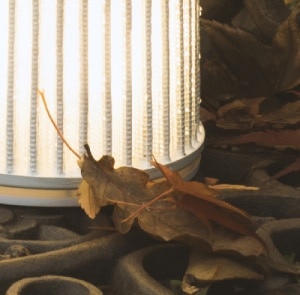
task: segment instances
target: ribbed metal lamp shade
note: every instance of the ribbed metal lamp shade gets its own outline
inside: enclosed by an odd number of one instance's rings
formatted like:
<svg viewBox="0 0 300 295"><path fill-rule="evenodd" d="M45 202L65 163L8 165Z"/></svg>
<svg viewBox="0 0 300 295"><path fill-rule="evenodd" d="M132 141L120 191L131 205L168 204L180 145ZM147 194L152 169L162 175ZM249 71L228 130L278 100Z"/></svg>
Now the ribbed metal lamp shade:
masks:
<svg viewBox="0 0 300 295"><path fill-rule="evenodd" d="M74 193L80 179L80 171L75 158L58 137L47 116L37 93L37 88L44 91L51 112L70 145L80 153L84 152L83 145L88 142L96 159L107 153L116 159L116 167L127 165L146 170L154 179L160 176L149 163L153 155L159 161L181 172L184 177L190 178L198 168L204 135L199 116L200 92L200 52L199 27L200 7L198 0L8 0L1 2L0 19L0 143L0 202L25 205L66 206L78 204Z"/></svg>

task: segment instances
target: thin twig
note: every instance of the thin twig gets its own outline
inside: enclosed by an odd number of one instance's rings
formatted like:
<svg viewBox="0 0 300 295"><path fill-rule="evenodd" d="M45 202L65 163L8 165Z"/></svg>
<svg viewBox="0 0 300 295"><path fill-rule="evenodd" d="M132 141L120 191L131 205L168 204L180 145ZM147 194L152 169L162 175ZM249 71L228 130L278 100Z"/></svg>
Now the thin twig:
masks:
<svg viewBox="0 0 300 295"><path fill-rule="evenodd" d="M108 198L106 198L106 200L112 203L117 204L126 205L138 207L142 205L134 203L133 203L122 201L112 199Z"/></svg>
<svg viewBox="0 0 300 295"><path fill-rule="evenodd" d="M47 114L52 124L57 132L59 136L63 142L67 147L74 155L80 159L81 159L81 157L69 144L64 137L61 131L54 120L48 108L48 106L45 97L44 92L40 90L38 90L38 93L41 97Z"/></svg>
<svg viewBox="0 0 300 295"><path fill-rule="evenodd" d="M172 187L171 188L159 195L154 198L148 202L140 206L140 208L135 211L126 218L122 220L122 223L125 223L138 216L141 211L148 208L151 205L157 201L161 199L167 195L173 192L175 190Z"/></svg>
<svg viewBox="0 0 300 295"><path fill-rule="evenodd" d="M106 200L112 203L117 204L132 206L137 207L144 207L141 209L152 210L173 210L177 207L176 206L162 207L150 207L148 204L150 203L148 202L144 204L140 204L132 203L124 201L115 200L113 199L107 198ZM162 195L161 195L158 197L162 197ZM147 207L143 206L146 205L147 205ZM133 212L134 213L137 211ZM159 201L158 199L157 201ZM151 203L152 205L152 202Z"/></svg>

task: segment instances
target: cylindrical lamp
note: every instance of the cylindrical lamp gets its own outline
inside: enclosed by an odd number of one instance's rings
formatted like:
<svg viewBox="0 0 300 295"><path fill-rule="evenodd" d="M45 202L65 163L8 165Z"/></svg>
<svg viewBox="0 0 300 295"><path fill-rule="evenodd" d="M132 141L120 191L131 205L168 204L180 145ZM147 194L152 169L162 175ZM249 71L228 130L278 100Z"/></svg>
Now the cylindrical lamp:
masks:
<svg viewBox="0 0 300 295"><path fill-rule="evenodd" d="M0 203L34 206L72 206L77 204L75 192L80 180L80 170L73 155L64 145L53 128L37 94L37 89L43 89L51 112L69 144L80 153L84 153L83 145L88 142L95 157L99 158L104 154L112 155L116 161L116 166L132 166L147 171L153 179L161 177L149 162L154 154L156 160L178 171L186 178L191 178L198 168L204 136L199 114L200 94L200 46L199 27L200 5L198 0L9 0L1 2L0 19L0 143Z"/></svg>

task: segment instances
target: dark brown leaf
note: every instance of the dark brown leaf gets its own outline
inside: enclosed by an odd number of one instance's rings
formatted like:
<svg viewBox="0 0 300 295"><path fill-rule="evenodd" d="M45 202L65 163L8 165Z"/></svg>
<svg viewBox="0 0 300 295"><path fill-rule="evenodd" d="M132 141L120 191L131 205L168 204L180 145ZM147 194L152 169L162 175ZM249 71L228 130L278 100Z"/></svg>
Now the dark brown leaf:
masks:
<svg viewBox="0 0 300 295"><path fill-rule="evenodd" d="M290 15L286 21L279 27L274 40L274 47L276 51L276 58L273 62L277 67L275 71L277 74L277 82L274 86L274 92L282 92L291 89L300 84L300 74L299 76L300 68L300 3L292 10Z"/></svg>
<svg viewBox="0 0 300 295"><path fill-rule="evenodd" d="M262 146L281 149L287 148L291 148L299 150L300 148L300 130L298 129L296 130L271 130L252 132L235 136L231 136L211 138L206 141L208 145L214 144L221 145L237 145L253 143Z"/></svg>
<svg viewBox="0 0 300 295"><path fill-rule="evenodd" d="M253 99L237 99L219 108L217 112L216 120L216 124L219 128L239 130L247 131L253 129L281 129L290 127L300 123L300 100L282 102L274 98L266 98L260 97Z"/></svg>
<svg viewBox="0 0 300 295"><path fill-rule="evenodd" d="M251 98L265 96L272 96L277 93L289 90L300 84L300 3L292 11L288 17L288 13L283 13L282 20L287 16L287 19L278 27L274 38L272 44L264 44L253 35L238 28L214 21L206 20L201 20L201 26L205 33L205 38L211 47L203 57L202 66L204 73L204 84L202 95L209 105L215 106L217 101L244 97ZM271 30L274 31L274 27L271 22ZM260 15L256 15L257 19L261 19ZM261 1L256 1L259 7ZM213 57L208 53L214 52ZM224 85L222 81L227 81Z"/></svg>
<svg viewBox="0 0 300 295"><path fill-rule="evenodd" d="M248 264L244 261L239 261L235 259L221 255L202 253L197 250L191 253L190 261L189 265L184 276L183 282L184 290L194 290L200 287L206 287L212 283L217 281L239 279L256 281L260 281L264 279L264 276L256 271L248 262ZM195 294L193 293L187 293L190 294Z"/></svg>
<svg viewBox="0 0 300 295"><path fill-rule="evenodd" d="M214 21L202 20L201 24L214 48L218 54L218 63L223 63L223 65L235 79L235 84L238 90L235 96L253 97L270 94L272 91L272 84L270 80L270 73L272 69L272 48L264 45L252 35L240 29L224 24L219 23ZM209 96L211 96L209 88L206 93L203 94ZM214 85L213 92L215 92L216 85Z"/></svg>

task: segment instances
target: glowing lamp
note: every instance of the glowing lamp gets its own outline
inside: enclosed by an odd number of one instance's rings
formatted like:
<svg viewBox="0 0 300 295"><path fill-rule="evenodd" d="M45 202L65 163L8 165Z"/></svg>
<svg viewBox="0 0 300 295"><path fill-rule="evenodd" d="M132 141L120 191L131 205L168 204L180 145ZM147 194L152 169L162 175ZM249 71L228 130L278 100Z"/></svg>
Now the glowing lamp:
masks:
<svg viewBox="0 0 300 295"><path fill-rule="evenodd" d="M199 114L200 94L200 49L199 28L200 6L198 0L14 0L9 0L1 2L0 19L0 156L0 203L34 206L77 206L76 192L81 176L74 156L64 145L53 128L37 94L37 89L42 89L46 96L50 111L71 146L80 153L84 153L83 145L88 142L95 157L99 158L104 154L112 155L116 161L116 166L133 166L149 173L152 179L160 178L159 173L149 163L153 155L160 162L178 171L186 178L191 178L198 169L204 136Z"/></svg>

